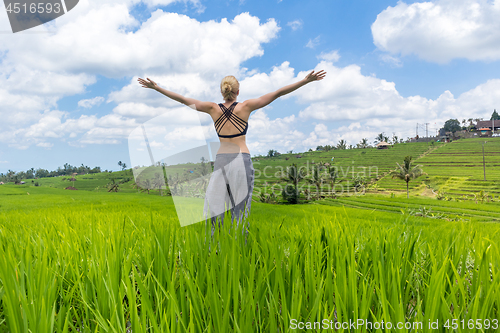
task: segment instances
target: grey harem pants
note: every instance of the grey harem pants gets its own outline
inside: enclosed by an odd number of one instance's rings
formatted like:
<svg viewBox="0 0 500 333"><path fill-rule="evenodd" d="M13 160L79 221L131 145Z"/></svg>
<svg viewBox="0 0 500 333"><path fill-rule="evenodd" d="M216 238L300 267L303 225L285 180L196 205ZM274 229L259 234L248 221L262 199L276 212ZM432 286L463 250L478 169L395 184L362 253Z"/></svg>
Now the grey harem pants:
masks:
<svg viewBox="0 0 500 333"><path fill-rule="evenodd" d="M245 222L251 207L252 194L254 183L255 171L249 153L224 153L216 155L213 172L210 179L205 197L204 210L204 214L207 222L211 219L213 235L217 221L219 221L219 226L223 225L225 212L229 210L231 213L231 224L236 218L238 227L241 221ZM247 234L248 232L249 223L247 223Z"/></svg>

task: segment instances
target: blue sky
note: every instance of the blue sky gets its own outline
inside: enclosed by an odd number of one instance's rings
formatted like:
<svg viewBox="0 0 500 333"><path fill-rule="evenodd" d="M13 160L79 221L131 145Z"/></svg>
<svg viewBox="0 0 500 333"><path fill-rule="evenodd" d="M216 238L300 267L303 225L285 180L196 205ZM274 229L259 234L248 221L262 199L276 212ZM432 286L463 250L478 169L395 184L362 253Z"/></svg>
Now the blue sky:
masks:
<svg viewBox="0 0 500 333"><path fill-rule="evenodd" d="M303 151L320 145L335 144L342 139L353 145L366 137L371 143L379 132L404 138L415 136L416 124L429 123L431 135L448 119L489 118L494 109L500 109L500 1L472 0L440 0L421 2L350 0L322 1L292 1L114 0L85 0L59 19L27 31L12 34L5 10L0 13L0 172L26 170L32 167L52 170L66 163L117 170L119 161L134 164L129 149L129 137L142 124L146 124L156 156L166 157L174 144L174 133L194 137L214 125L187 108L137 84L137 77L150 77L165 88L198 99L222 102L218 87L224 75L235 75L241 82L239 101L256 97L301 79L311 70L325 69L328 73L324 80L312 83L251 114L246 144L253 155L265 154L269 149Z"/></svg>

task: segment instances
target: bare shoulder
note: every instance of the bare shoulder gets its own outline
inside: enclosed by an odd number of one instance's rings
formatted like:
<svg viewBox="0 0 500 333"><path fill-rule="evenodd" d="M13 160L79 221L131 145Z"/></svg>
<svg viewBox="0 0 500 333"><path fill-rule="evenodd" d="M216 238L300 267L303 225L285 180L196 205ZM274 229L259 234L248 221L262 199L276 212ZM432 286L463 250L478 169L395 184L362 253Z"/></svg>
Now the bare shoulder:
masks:
<svg viewBox="0 0 500 333"><path fill-rule="evenodd" d="M198 102L200 101L193 103L195 104L194 106L197 111L203 112L207 113L211 115L218 107L218 104L213 102Z"/></svg>
<svg viewBox="0 0 500 333"><path fill-rule="evenodd" d="M253 112L255 110L262 108L266 106L275 100L280 96L279 91L275 91L253 99L249 99L243 102L244 109L249 113Z"/></svg>
<svg viewBox="0 0 500 333"><path fill-rule="evenodd" d="M255 110L255 100L251 99L249 99L239 103L239 108L241 113L248 114L248 115L253 111Z"/></svg>

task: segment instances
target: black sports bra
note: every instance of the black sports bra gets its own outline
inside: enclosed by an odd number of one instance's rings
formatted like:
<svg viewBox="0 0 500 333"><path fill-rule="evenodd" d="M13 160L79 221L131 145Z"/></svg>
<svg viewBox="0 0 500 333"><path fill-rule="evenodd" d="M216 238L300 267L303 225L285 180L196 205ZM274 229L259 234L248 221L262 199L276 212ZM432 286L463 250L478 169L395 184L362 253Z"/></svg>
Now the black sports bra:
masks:
<svg viewBox="0 0 500 333"><path fill-rule="evenodd" d="M216 131L219 137L226 138L232 138L244 135L246 134L248 127L248 123L233 113L234 107L239 102L234 102L229 108L229 109L225 107L222 103L218 104L223 112L223 113L214 123ZM233 135L219 135L220 131L227 121L229 121L241 132Z"/></svg>

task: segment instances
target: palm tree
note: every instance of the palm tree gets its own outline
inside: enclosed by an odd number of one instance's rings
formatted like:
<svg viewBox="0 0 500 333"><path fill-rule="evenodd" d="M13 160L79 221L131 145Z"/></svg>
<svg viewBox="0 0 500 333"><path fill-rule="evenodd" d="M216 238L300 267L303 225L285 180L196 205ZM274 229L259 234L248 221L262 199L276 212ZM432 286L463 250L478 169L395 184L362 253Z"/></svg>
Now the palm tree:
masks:
<svg viewBox="0 0 500 333"><path fill-rule="evenodd" d="M9 169L7 174L7 178L9 178L9 179L13 176L15 175L15 171Z"/></svg>
<svg viewBox="0 0 500 333"><path fill-rule="evenodd" d="M474 126L473 122L473 118L468 118L468 120L466 120L470 123L469 124L467 128L468 132L472 131L471 130Z"/></svg>
<svg viewBox="0 0 500 333"><path fill-rule="evenodd" d="M399 139L398 136L397 136L394 134L393 133L392 142L393 145L398 143Z"/></svg>
<svg viewBox="0 0 500 333"><path fill-rule="evenodd" d="M320 195L321 185L323 184L324 180L320 173L320 166L318 165L316 165L313 170L313 174L311 179L307 179L307 181L311 184L315 185L315 186L317 190L316 195L316 199L318 200L320 199Z"/></svg>
<svg viewBox="0 0 500 333"><path fill-rule="evenodd" d="M299 196L298 189L298 184L301 180L305 178L306 174L302 168L296 167L298 166L294 163L289 167L287 169L287 173L284 179L283 180L287 181L291 181L294 185L297 201Z"/></svg>
<svg viewBox="0 0 500 333"><path fill-rule="evenodd" d="M397 168L391 172L392 178L397 178L401 179L405 181L407 185L407 198L409 198L409 181L418 177L424 173L422 169L421 170L421 165L413 165L412 160L412 156L407 156L404 158L404 162L401 166L398 162L397 164Z"/></svg>
<svg viewBox="0 0 500 333"><path fill-rule="evenodd" d="M332 187L332 192L331 190L332 197L333 199L335 184L336 184L340 182L338 179L338 173L337 168L333 165L328 167L328 181L331 183Z"/></svg>
<svg viewBox="0 0 500 333"><path fill-rule="evenodd" d="M347 144L345 140L343 139L342 139L338 142L337 147L337 149L343 149L345 150L347 146Z"/></svg>
<svg viewBox="0 0 500 333"><path fill-rule="evenodd" d="M386 137L384 132L380 133L379 133L375 139L374 143L376 144L381 142L386 141L386 142L388 141L388 137L387 136Z"/></svg>
<svg viewBox="0 0 500 333"><path fill-rule="evenodd" d="M119 190L119 183L116 182L114 178L113 178L110 180L112 181L107 184L108 192L118 192Z"/></svg>
<svg viewBox="0 0 500 333"><path fill-rule="evenodd" d="M362 138L360 142L358 143L358 147L360 148L364 148L363 149L368 147L368 139L366 138Z"/></svg>

